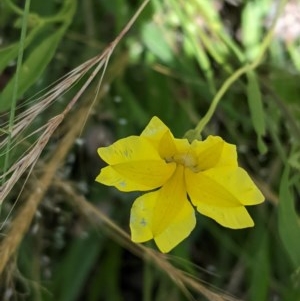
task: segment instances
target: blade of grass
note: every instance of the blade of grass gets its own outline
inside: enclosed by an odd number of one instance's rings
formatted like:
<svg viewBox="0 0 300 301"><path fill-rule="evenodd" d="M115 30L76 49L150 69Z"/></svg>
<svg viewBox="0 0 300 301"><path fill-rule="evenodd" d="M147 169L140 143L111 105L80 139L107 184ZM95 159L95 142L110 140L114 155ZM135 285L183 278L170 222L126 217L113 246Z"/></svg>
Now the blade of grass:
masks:
<svg viewBox="0 0 300 301"><path fill-rule="evenodd" d="M0 72L2 72L9 64L12 61L18 56L18 54L20 47L20 42L18 42L1 49L0 52ZM41 30L44 26L37 26L36 28L32 29L24 41L24 49L29 45ZM1 107L2 103L0 103ZM1 112L1 108L0 106L0 110Z"/></svg>
<svg viewBox="0 0 300 301"><path fill-rule="evenodd" d="M246 74L248 79L247 90L248 105L249 107L253 126L255 131L257 135L259 152L263 154L267 152L267 147L263 141L263 137L266 132L265 120L264 115L264 111L261 93L258 81L255 73L250 69Z"/></svg>
<svg viewBox="0 0 300 301"><path fill-rule="evenodd" d="M53 276L53 285L51 285L51 291L55 296L57 301L72 301L79 298L82 287L86 282L88 277L92 270L103 245L103 237L99 237L97 232L94 231L89 233L88 237L75 239L68 248L68 251L64 257L56 266ZM53 300L52 293L50 296L46 293L47 300Z"/></svg>
<svg viewBox="0 0 300 301"><path fill-rule="evenodd" d="M192 20L191 21L185 11L186 7L184 2L169 0L178 17L180 20L186 38L184 40L186 47L190 48L203 72L204 72L208 85L211 93L215 93L216 89L215 85L214 74L210 61L206 52L199 41L197 37L194 33L195 29Z"/></svg>
<svg viewBox="0 0 300 301"><path fill-rule="evenodd" d="M249 61L254 60L257 55L259 51L261 37L262 33L261 18L262 12L260 11L262 5L257 2L259 1L252 1L246 3L244 10L243 8L242 21L242 29L241 27L242 32L241 36L242 38L242 42L245 47L245 51L246 57Z"/></svg>
<svg viewBox="0 0 300 301"><path fill-rule="evenodd" d="M48 65L55 53L56 49L72 20L76 10L76 2L72 2L75 4L71 5L64 4L64 6L58 14L60 15L64 12L63 24L51 34L48 34L48 29L52 27L55 20L60 21L62 17L58 18L55 16L44 20L40 20L40 24L48 24L48 26L40 25L36 31L43 31L41 35L43 39L31 52L25 62L19 68L18 72L6 86L0 95L0 112L8 109L11 104L10 98L13 93L16 93L16 98L20 97L28 88L34 84ZM11 92L14 88L14 82L17 75L20 80L16 92ZM28 42L28 36L22 43L22 48L24 53L25 42ZM32 39L31 35L29 40Z"/></svg>
<svg viewBox="0 0 300 301"><path fill-rule="evenodd" d="M292 195L290 190L291 182L289 178L290 170L289 166L287 164L281 179L280 187L278 213L278 221L279 233L283 244L290 258L292 263L295 270L300 267L300 243L299 245L300 237L300 232L299 217L298 217L294 206L295 206L293 195Z"/></svg>
<svg viewBox="0 0 300 301"><path fill-rule="evenodd" d="M142 37L144 42L151 52L155 55L162 61L165 63L170 63L174 59L173 56L172 52L169 46L161 32L160 28L154 23L149 23L142 27Z"/></svg>
<svg viewBox="0 0 300 301"><path fill-rule="evenodd" d="M8 139L6 147L5 157L4 164L4 174L8 168L9 164L9 150L11 146L12 139L11 132L12 132L14 123L16 106L18 92L19 80L21 69L23 57L25 39L26 35L28 20L29 13L30 9L30 0L26 0L25 4L24 13L22 21L22 25L20 41L16 72L15 78L13 86L11 106L9 120L8 135ZM5 181L5 175L2 179L1 183L2 185Z"/></svg>
<svg viewBox="0 0 300 301"><path fill-rule="evenodd" d="M18 78L21 78L18 82L18 88L14 96L17 99L30 87L34 84L41 75L53 57L55 53L57 47L66 30L65 26L62 27L46 37L30 54L29 56L21 67L18 73ZM10 96L15 87L13 78L5 88L0 95L0 111L4 111L8 109L11 105L11 100Z"/></svg>
<svg viewBox="0 0 300 301"><path fill-rule="evenodd" d="M268 299L268 294L271 276L270 265L269 246L270 242L269 240L268 233L262 223L258 223L256 226L255 236L253 242L257 248L251 257L251 264L250 268L252 272L251 275L250 300L255 301L264 301Z"/></svg>

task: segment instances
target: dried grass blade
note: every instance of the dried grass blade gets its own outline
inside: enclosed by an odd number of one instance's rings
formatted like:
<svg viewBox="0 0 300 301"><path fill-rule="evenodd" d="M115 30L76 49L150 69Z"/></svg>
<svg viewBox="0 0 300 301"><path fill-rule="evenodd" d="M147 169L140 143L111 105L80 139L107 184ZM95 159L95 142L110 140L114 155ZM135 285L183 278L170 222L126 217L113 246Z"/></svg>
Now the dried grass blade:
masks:
<svg viewBox="0 0 300 301"><path fill-rule="evenodd" d="M77 109L67 125L66 130L66 134L59 143L53 153L51 158L44 168L44 172L41 174L39 183L32 192L30 196L23 206L17 214L10 227L0 244L0 274L2 273L7 263L11 257L16 251L32 220L36 211L37 207L51 184L57 170L61 165L65 157L73 145L75 140L81 131L87 115L90 111L90 105L91 99L87 98ZM105 84L107 84L111 81L123 71L127 63L127 54L119 59L117 63L118 68L114 68L113 65L111 69L115 71L108 79L107 77ZM58 117L51 122L53 132L61 122ZM102 89L99 94L99 98L102 98L107 91L106 89ZM44 143L47 143L48 133L44 139ZM6 195L9 192L8 188L5 191ZM17 178L16 175L14 182ZM54 129L54 123L56 127ZM22 163L20 168L23 166Z"/></svg>
<svg viewBox="0 0 300 301"><path fill-rule="evenodd" d="M115 241L139 257L150 262L168 275L171 279L189 299L190 294L188 288L200 294L210 301L243 301L225 294L220 294L211 290L201 283L201 280L197 279L193 276L175 267L168 261L167 256L140 244L136 244L132 242L129 235L96 207L86 200L84 196L78 194L70 184L64 181L58 181L54 184L68 194L68 195L71 200L71 204L83 215L87 218L87 220L95 226L100 226L102 229L107 230L107 234Z"/></svg>
<svg viewBox="0 0 300 301"><path fill-rule="evenodd" d="M48 121L48 126L46 130L46 134L39 138L36 144L30 152L27 163L21 165L21 169L16 167L20 164L17 162L14 164L13 169L12 179L6 180L7 170L5 169L0 177L2 183L0 189L0 206L4 200L22 174L26 171L27 168L32 168L36 162L42 151L57 127L73 107L80 97L104 65L105 68L109 59L115 48L134 23L138 16L143 10L150 0L145 0L140 7L121 32L115 39L103 52L103 53L89 60L70 72L70 77L67 77L63 82L59 83L53 88L51 93L38 104L35 111L31 108L23 114L23 118L19 120L11 130L11 134L0 144L0 148L7 144L11 139L15 137L27 128L38 115L53 101L59 96L63 94L68 88L84 74L89 70L96 65L95 69L81 88L73 98L67 105L63 112ZM19 161L24 161L24 158Z"/></svg>

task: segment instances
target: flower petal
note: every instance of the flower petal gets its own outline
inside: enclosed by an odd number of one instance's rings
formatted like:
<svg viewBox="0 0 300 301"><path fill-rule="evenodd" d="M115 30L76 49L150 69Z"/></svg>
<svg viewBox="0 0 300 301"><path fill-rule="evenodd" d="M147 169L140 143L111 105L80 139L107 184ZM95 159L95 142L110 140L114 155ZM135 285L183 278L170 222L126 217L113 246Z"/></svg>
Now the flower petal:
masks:
<svg viewBox="0 0 300 301"><path fill-rule="evenodd" d="M156 202L157 198L158 191L147 193L140 197L135 200L131 209L130 221L131 237L132 241L139 243L147 241L153 238L152 228L152 224L153 208Z"/></svg>
<svg viewBox="0 0 300 301"><path fill-rule="evenodd" d="M126 163L109 166L102 168L100 174L97 176L96 181L109 186L114 186L121 191L142 191L151 190L159 187L163 185L170 177L173 173L176 167L176 163L171 163L167 164L165 161L161 160L151 161L134 161Z"/></svg>
<svg viewBox="0 0 300 301"><path fill-rule="evenodd" d="M228 191L227 187L220 183L210 176L209 171L204 172L194 173L190 169L186 169L185 174L187 190L189 196L190 196L192 203L196 206L203 204L220 207L235 207L241 205L238 199L229 191Z"/></svg>
<svg viewBox="0 0 300 301"><path fill-rule="evenodd" d="M106 185L113 186L122 191L132 191L137 190L142 191L154 189L159 187L168 180L173 173L176 167L175 163L166 163L160 156L158 152L146 138L135 136L130 136L130 137L119 140L110 146L99 148L98 152L101 158L109 164L112 165L102 169L96 180L97 181Z"/></svg>
<svg viewBox="0 0 300 301"><path fill-rule="evenodd" d="M188 140L184 138L185 139L179 139L175 138L174 140L177 152L180 153L184 153L193 152L193 149L192 151L191 146Z"/></svg>
<svg viewBox="0 0 300 301"><path fill-rule="evenodd" d="M196 207L200 203L220 207L233 207L241 205L253 205L258 204L264 201L264 197L244 170L239 167L220 167L218 168L213 168L203 172L197 173L193 173L189 170L186 170L187 191L190 196L193 203Z"/></svg>
<svg viewBox="0 0 300 301"><path fill-rule="evenodd" d="M223 146L221 155L216 165L214 166L216 167L221 166L219 167L226 166L238 167L237 155L236 146L232 144L225 142L222 138L218 137L223 140ZM210 137L215 139L216 137L210 136Z"/></svg>
<svg viewBox="0 0 300 301"><path fill-rule="evenodd" d="M215 167L220 166L238 166L237 158L237 154L235 145L230 144L224 141L221 137L215 136L208 136L206 140L202 141L193 140L191 147L197 156L198 166L200 170L204 170Z"/></svg>
<svg viewBox="0 0 300 301"><path fill-rule="evenodd" d="M104 147L98 148L98 153L101 158L107 163L111 165L132 161L153 160L161 160L161 157L159 155L158 150L154 148L152 144L146 139L142 137L136 136L129 136L131 137L124 138L117 141L108 147Z"/></svg>
<svg viewBox="0 0 300 301"><path fill-rule="evenodd" d="M197 206L197 210L202 214L211 218L223 226L234 229L240 229L248 227L253 227L254 223L244 206L232 207L216 207L206 204L199 203Z"/></svg>
<svg viewBox="0 0 300 301"><path fill-rule="evenodd" d="M169 160L173 157L177 150L176 151L176 146L174 140L174 138L170 131L166 131L168 132L165 132L158 143L158 149L160 156L168 161Z"/></svg>
<svg viewBox="0 0 300 301"><path fill-rule="evenodd" d="M150 239L153 237L159 249L163 252L168 252L189 235L192 230L195 226L196 222L194 210L192 206L187 199L183 179L183 166L178 166L174 174L170 179L160 190L143 195L136 200L132 208L131 215L131 221L130 225L132 233L132 240L136 242L142 242Z"/></svg>
<svg viewBox="0 0 300 301"><path fill-rule="evenodd" d="M162 232L158 235L154 237L156 243L161 252L166 253L173 249L176 246L187 237L189 236L191 232L194 228L196 224L195 212L193 208L186 198L181 210L173 220L170 224L168 228L167 228Z"/></svg>
<svg viewBox="0 0 300 301"><path fill-rule="evenodd" d="M191 148L194 152L195 156L197 159L197 168L202 171L207 169L212 168L217 164L220 159L222 152L224 144L224 141L219 137L217 137L209 136L206 140L202 141L194 140L191 145Z"/></svg>
<svg viewBox="0 0 300 301"><path fill-rule="evenodd" d="M142 137L146 137L150 139L161 140L162 136L167 132L169 131L170 132L169 128L157 117L155 115L150 121L146 127L141 134Z"/></svg>
<svg viewBox="0 0 300 301"><path fill-rule="evenodd" d="M158 117L154 116L141 134L141 137L143 137L147 139L153 145L155 149L157 149L161 157L162 158L167 159L171 157L175 154L176 150L176 148L174 142L174 137L170 130L169 129Z"/></svg>
<svg viewBox="0 0 300 301"><path fill-rule="evenodd" d="M264 197L245 170L239 167L235 168L236 167L221 167L206 171L205 174L215 181L217 183L223 186L237 199L238 199L241 204L246 205L254 205L262 203L264 201Z"/></svg>

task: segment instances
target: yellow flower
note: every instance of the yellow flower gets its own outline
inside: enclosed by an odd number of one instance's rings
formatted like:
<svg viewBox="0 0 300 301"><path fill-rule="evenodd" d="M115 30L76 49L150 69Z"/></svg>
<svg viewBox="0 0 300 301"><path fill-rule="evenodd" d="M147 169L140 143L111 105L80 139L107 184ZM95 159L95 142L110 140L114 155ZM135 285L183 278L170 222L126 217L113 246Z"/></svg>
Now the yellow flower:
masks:
<svg viewBox="0 0 300 301"><path fill-rule="evenodd" d="M244 170L238 166L236 149L234 145L227 143L218 136L210 136L204 141L195 140L191 143L186 139L176 139L165 124L158 117L153 117L140 136L131 136L117 141L110 146L98 148L98 155L110 165L102 169L95 180L106 185L114 186L121 191L151 191L137 198L132 206L130 222L132 241L139 243L153 239L162 252L168 252L189 235L196 223L195 212L194 208L202 214L213 219L223 226L235 229L254 226L253 221L244 206L258 204L264 201L264 197Z"/></svg>

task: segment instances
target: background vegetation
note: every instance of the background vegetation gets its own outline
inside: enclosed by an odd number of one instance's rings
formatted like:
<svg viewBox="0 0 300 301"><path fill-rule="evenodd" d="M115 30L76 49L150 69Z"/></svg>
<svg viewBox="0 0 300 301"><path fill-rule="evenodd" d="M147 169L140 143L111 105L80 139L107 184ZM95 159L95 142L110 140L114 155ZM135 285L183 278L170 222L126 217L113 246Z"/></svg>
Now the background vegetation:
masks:
<svg viewBox="0 0 300 301"><path fill-rule="evenodd" d="M300 32L300 1L247 0L188 0L150 0L125 36L122 30L141 5L140 1L71 0L27 1L2 0L0 4L0 88L0 150L1 190L0 299L4 301L16 300L97 301L145 300L247 300L254 301L277 300L291 301L300 300L300 228L299 224L300 166L300 72L299 36ZM132 244L127 236L130 207L137 194L122 193L93 181L103 164L96 153L97 147L111 143L118 138L140 133L153 115L159 116L172 130L177 137L183 136L187 130L194 128L213 103L216 107L202 135L217 134L238 147L240 164L249 172L266 197L266 203L249 209L256 225L252 229L234 230L223 228L207 218L199 215L197 227L191 236L168 255L159 254L150 243L145 247Z"/></svg>

